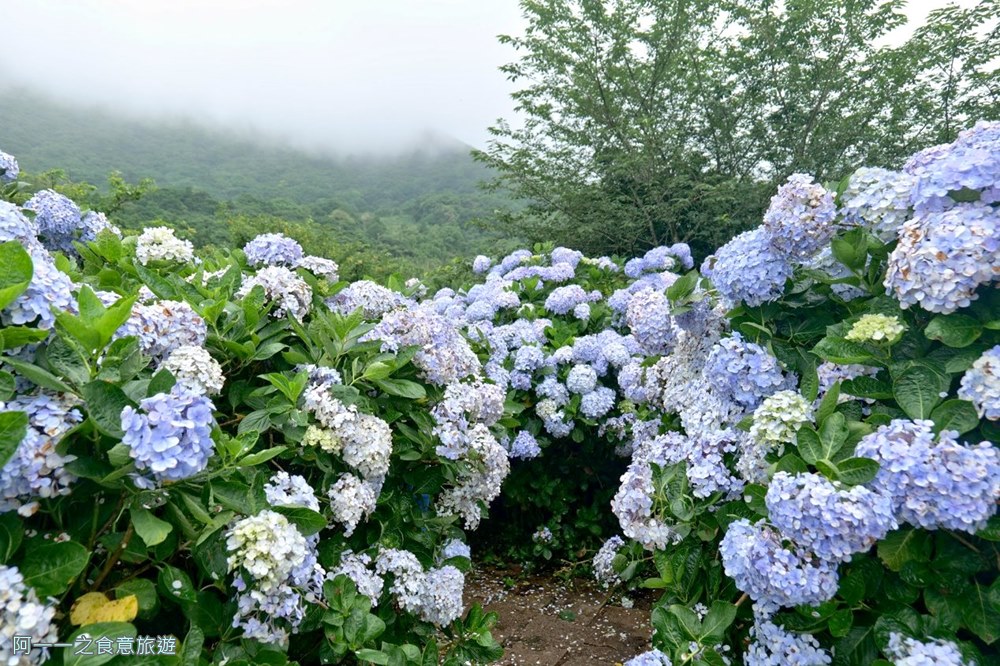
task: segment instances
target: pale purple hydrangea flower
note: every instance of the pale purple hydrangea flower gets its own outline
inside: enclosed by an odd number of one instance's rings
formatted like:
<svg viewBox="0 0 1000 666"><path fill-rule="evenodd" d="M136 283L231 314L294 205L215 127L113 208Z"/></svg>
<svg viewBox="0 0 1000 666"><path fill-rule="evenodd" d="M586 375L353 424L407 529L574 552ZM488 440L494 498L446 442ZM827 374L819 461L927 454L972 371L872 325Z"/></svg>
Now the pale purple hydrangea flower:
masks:
<svg viewBox="0 0 1000 666"><path fill-rule="evenodd" d="M890 635L886 653L893 661L894 666L977 666L972 662L966 661L954 642L939 639L923 642L892 631Z"/></svg>
<svg viewBox="0 0 1000 666"><path fill-rule="evenodd" d="M13 182L19 177L20 169L17 160L11 155L0 150L0 184L9 183Z"/></svg>
<svg viewBox="0 0 1000 666"><path fill-rule="evenodd" d="M528 431L522 429L515 437L509 446L509 457L513 459L531 459L537 457L542 453L536 438Z"/></svg>
<svg viewBox="0 0 1000 666"><path fill-rule="evenodd" d="M914 185L911 191L911 201L917 213L940 211L955 205L955 201L950 195L954 192L965 190L979 193L980 201L985 204L1000 202L1000 121L980 121L973 127L959 133L958 138L951 144L932 147L913 155L904 167L905 171L914 177Z"/></svg>
<svg viewBox="0 0 1000 666"><path fill-rule="evenodd" d="M382 593L384 585L383 578L372 570L372 558L367 554L356 554L348 550L342 553L339 565L330 571L327 578L332 579L339 575L345 575L355 584L359 593L368 597L375 607Z"/></svg>
<svg viewBox="0 0 1000 666"><path fill-rule="evenodd" d="M70 199L50 189L46 189L36 193L23 205L24 209L35 212L34 223L39 237L51 250L60 250L66 252L74 252L72 242L81 226L81 212L79 207Z"/></svg>
<svg viewBox="0 0 1000 666"><path fill-rule="evenodd" d="M702 274L710 279L714 287L725 299L734 304L743 302L753 307L782 297L786 281L792 276L793 266L787 255L775 249L771 242L771 237L765 228L759 227L736 236L703 262L701 270Z"/></svg>
<svg viewBox="0 0 1000 666"><path fill-rule="evenodd" d="M473 272L476 274L481 274L486 272L492 266L492 261L489 257L482 255L478 255L473 262Z"/></svg>
<svg viewBox="0 0 1000 666"><path fill-rule="evenodd" d="M744 657L746 666L826 666L832 663L832 658L810 634L790 632L767 619L757 618L750 630L751 642Z"/></svg>
<svg viewBox="0 0 1000 666"><path fill-rule="evenodd" d="M309 313L312 303L312 288L297 274L284 266L275 265L264 267L254 275L246 278L235 296L238 300L246 297L255 286L262 287L267 302L275 304L269 315L276 319L281 319L287 314L300 321Z"/></svg>
<svg viewBox="0 0 1000 666"><path fill-rule="evenodd" d="M142 400L138 409L126 405L121 414L121 426L125 433L121 442L126 445L138 471L134 478L139 487L150 488L159 483L184 480L204 470L214 452L214 444L211 435L215 422L213 414L214 406L207 397L190 391L178 384L168 393L161 393Z"/></svg>
<svg viewBox="0 0 1000 666"><path fill-rule="evenodd" d="M970 401L975 407L980 418L985 418L992 421L1000 420L1000 344L986 351L975 361L970 369L963 375L957 397Z"/></svg>
<svg viewBox="0 0 1000 666"><path fill-rule="evenodd" d="M855 171L850 177L847 188L842 195L842 212L846 223L859 225L869 230L884 243L894 240L900 227L910 214L910 193L913 186L913 177L908 174L880 168L863 167Z"/></svg>
<svg viewBox="0 0 1000 666"><path fill-rule="evenodd" d="M601 386L582 396L580 406L580 413L584 416L591 419L597 419L607 414L614 407L616 395L615 391L610 388Z"/></svg>
<svg viewBox="0 0 1000 666"><path fill-rule="evenodd" d="M77 310L77 305L73 295L74 286L69 277L57 268L52 258L44 248L30 241L24 244L32 259L33 274L27 289L22 293L0 313L0 322L5 324L22 325L34 323L37 328L50 329L55 325L55 312L67 312L75 314Z"/></svg>
<svg viewBox="0 0 1000 666"><path fill-rule="evenodd" d="M57 604L55 599L40 600L34 589L25 582L23 575L16 566L0 564L0 660L7 666L28 666L45 663L49 657L49 649L38 645L58 643L58 624L55 620ZM15 653L13 641L14 636L27 638L29 651Z"/></svg>
<svg viewBox="0 0 1000 666"><path fill-rule="evenodd" d="M594 390L597 384L597 373L591 365L583 364L576 364L570 370L566 380L566 387L572 393L584 395Z"/></svg>
<svg viewBox="0 0 1000 666"><path fill-rule="evenodd" d="M291 267L297 265L304 255L302 247L297 241L279 233L265 233L257 236L246 244L243 249L250 266L279 265Z"/></svg>
<svg viewBox="0 0 1000 666"><path fill-rule="evenodd" d="M734 332L731 337L720 340L710 353L705 363L703 374L714 392L722 399L730 399L748 409L755 409L764 398L780 390L794 388L796 377L791 374L785 375L777 359L761 346L755 343L745 341L741 334Z"/></svg>
<svg viewBox="0 0 1000 666"><path fill-rule="evenodd" d="M308 255L303 257L296 263L296 267L304 269L318 277L324 278L333 284L339 280L339 266L335 261L321 257Z"/></svg>
<svg viewBox="0 0 1000 666"><path fill-rule="evenodd" d="M669 656L658 649L654 649L638 655L625 662L623 666L673 666Z"/></svg>
<svg viewBox="0 0 1000 666"><path fill-rule="evenodd" d="M663 292L646 289L633 294L626 311L626 323L643 351L649 355L665 355L671 352L676 342L676 334L670 313L671 309L669 301Z"/></svg>
<svg viewBox="0 0 1000 666"><path fill-rule="evenodd" d="M141 353L151 356L156 360L165 359L175 350L184 346L204 347L207 336L207 324L186 302L164 300L148 304L136 303L129 318L114 335L115 339L131 336L138 337Z"/></svg>
<svg viewBox="0 0 1000 666"><path fill-rule="evenodd" d="M837 210L832 193L813 181L811 176L797 173L790 176L785 184L781 186L771 200L770 206L764 216L764 228L769 236L772 247L787 256L800 260L806 259L814 255L830 242L836 230L834 223Z"/></svg>
<svg viewBox="0 0 1000 666"><path fill-rule="evenodd" d="M307 508L318 512L321 507L314 491L305 478L299 475L291 475L284 471L279 471L264 485L265 497L270 505L276 507L296 507Z"/></svg>
<svg viewBox="0 0 1000 666"><path fill-rule="evenodd" d="M327 306L333 311L343 315L349 315L360 308L366 319L377 319L386 313L398 308L406 307L413 304L413 301L396 292L368 280L360 280L352 283L326 301Z"/></svg>
<svg viewBox="0 0 1000 666"><path fill-rule="evenodd" d="M593 569L595 577L604 588L608 588L621 582L619 575L614 569L613 562L619 551L625 544L624 540L619 536L616 535L607 540L601 547L596 554L593 560Z"/></svg>

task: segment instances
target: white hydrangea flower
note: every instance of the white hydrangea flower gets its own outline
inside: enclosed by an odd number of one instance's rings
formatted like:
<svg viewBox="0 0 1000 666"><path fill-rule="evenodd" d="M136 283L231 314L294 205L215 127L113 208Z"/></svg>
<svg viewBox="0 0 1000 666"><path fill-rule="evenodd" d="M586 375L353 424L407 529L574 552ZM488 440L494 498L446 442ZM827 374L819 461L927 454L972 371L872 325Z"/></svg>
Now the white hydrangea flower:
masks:
<svg viewBox="0 0 1000 666"><path fill-rule="evenodd" d="M220 365L204 347L190 345L183 345L173 350L164 362L160 368L170 372L178 382L196 392L208 395L216 395L221 392L225 379Z"/></svg>
<svg viewBox="0 0 1000 666"><path fill-rule="evenodd" d="M813 415L813 406L796 391L786 390L778 392L767 398L763 402L754 412L750 434L752 439L768 451L777 449L781 453L784 445L795 442L797 432L803 425L812 421Z"/></svg>
<svg viewBox="0 0 1000 666"><path fill-rule="evenodd" d="M137 239L136 248L136 258L144 267L151 261L174 261L184 263L191 262L194 258L194 249L191 242L177 238L173 229L166 227L160 226L146 228Z"/></svg>

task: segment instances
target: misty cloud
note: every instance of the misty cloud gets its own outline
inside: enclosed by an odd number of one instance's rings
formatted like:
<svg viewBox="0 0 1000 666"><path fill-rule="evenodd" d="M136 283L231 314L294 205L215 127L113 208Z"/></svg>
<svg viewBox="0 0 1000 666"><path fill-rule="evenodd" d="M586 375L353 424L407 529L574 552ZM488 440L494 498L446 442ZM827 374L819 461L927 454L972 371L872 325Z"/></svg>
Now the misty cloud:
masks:
<svg viewBox="0 0 1000 666"><path fill-rule="evenodd" d="M498 117L511 115L510 84L497 68L514 57L511 50L498 44L496 34L522 31L522 21L516 0L210 0L73 0L18 0L3 3L4 47L0 60L0 81L31 86L74 105L100 106L112 111L159 117L187 117L241 131L264 132L306 148L332 147L342 151L391 151L429 136L448 136L480 147L486 143L488 126Z"/></svg>

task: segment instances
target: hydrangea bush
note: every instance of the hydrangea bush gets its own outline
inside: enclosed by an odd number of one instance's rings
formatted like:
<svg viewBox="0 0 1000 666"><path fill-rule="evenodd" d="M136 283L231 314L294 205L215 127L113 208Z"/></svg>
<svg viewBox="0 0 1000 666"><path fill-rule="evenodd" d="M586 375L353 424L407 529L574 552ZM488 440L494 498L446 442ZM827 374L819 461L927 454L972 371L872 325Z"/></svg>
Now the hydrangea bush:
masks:
<svg viewBox="0 0 1000 666"><path fill-rule="evenodd" d="M900 172L865 168L833 184L796 173L778 190L760 226L735 237L696 269L687 245L662 246L635 258L593 257L545 245L471 262L475 282L427 293L420 281L338 283L338 267L279 234L264 234L240 250L200 255L165 227L125 237L106 220L46 192L0 206L0 614L0 659L24 664L64 658L40 649L18 660L11 655L13 634L70 640L77 635L173 634L182 654L163 663L262 664L309 663L441 664L489 663L501 655L489 632L496 618L474 607L463 615L464 573L486 545L525 557L589 560L602 586L655 590L652 645L628 664L991 664L1000 659L999 517L1000 465L1000 123L979 123L950 144L917 153ZM17 162L0 152L0 177L15 182Z"/></svg>

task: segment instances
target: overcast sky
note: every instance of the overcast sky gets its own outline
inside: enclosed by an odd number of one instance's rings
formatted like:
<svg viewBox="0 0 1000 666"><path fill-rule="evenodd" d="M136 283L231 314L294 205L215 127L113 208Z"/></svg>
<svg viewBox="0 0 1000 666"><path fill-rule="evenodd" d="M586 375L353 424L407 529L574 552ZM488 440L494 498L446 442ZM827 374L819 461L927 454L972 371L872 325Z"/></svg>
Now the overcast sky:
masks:
<svg viewBox="0 0 1000 666"><path fill-rule="evenodd" d="M186 116L242 130L254 130L285 137L304 147L326 145L349 151L392 148L424 132L448 135L475 146L483 146L488 138L486 129L496 118L512 116L511 85L496 68L513 58L513 50L498 44L496 35L521 32L523 24L517 0L0 0L4 44L0 57L4 77L41 88L73 103L103 106L128 113ZM909 11L917 20L945 0L910 0Z"/></svg>

